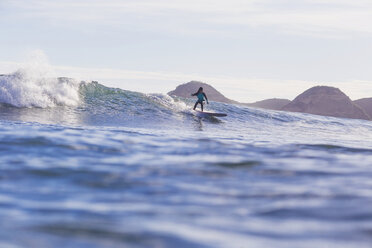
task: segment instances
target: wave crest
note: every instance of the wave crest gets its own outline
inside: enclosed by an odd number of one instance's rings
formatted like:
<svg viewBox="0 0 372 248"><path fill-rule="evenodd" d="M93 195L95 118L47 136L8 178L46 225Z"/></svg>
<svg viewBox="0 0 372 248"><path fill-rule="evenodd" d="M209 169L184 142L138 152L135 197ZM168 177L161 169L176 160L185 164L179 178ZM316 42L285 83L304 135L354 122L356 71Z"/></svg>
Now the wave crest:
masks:
<svg viewBox="0 0 372 248"><path fill-rule="evenodd" d="M60 105L74 106L78 105L80 101L79 94L79 88L80 82L67 78L51 78L35 77L29 74L26 70L20 69L14 73L0 76L0 103L11 105L17 107L38 107L43 108L52 107Z"/></svg>

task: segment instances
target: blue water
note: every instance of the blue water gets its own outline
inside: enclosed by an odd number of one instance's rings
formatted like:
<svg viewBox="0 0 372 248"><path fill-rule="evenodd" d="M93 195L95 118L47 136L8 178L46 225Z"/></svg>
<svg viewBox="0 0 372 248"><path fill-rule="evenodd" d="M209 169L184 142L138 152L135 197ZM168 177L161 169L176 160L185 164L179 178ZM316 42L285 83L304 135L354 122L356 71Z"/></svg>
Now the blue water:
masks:
<svg viewBox="0 0 372 248"><path fill-rule="evenodd" d="M82 83L69 80L28 80L22 75L0 76L0 247L186 247L372 247L372 122L263 110L213 102L206 106L208 111L229 113L226 118L198 118L191 110L194 101L157 94L144 94L106 87L96 83Z"/></svg>

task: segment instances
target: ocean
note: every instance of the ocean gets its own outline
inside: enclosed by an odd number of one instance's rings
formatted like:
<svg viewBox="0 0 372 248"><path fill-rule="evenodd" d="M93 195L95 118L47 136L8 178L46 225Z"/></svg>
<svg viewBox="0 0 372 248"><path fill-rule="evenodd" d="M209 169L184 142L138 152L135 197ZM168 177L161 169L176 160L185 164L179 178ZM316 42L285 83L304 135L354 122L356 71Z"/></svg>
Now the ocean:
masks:
<svg viewBox="0 0 372 248"><path fill-rule="evenodd" d="M158 248L219 247L223 248L268 247L284 248L319 247L372 247L372 122L258 109L237 105L212 102L204 107L208 111L228 113L224 118L198 118L191 109L195 100L172 97L162 94L146 94L107 87L96 82L82 82L66 78L34 78L22 70L12 74L0 76L0 247L8 248L29 247L115 247Z"/></svg>

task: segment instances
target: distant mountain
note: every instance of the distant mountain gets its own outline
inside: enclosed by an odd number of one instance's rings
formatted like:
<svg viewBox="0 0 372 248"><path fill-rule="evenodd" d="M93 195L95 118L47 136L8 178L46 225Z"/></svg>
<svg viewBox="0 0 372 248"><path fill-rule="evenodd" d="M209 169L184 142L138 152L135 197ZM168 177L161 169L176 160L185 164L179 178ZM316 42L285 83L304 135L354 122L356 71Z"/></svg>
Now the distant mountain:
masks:
<svg viewBox="0 0 372 248"><path fill-rule="evenodd" d="M350 98L337 88L325 86L317 86L307 90L294 99L292 102L283 107L283 111L300 112L307 113L325 116L329 116L346 118L361 119L370 120L371 118L357 105L350 100Z"/></svg>
<svg viewBox="0 0 372 248"><path fill-rule="evenodd" d="M283 99L273 98L272 99L268 99L260 101L254 102L256 103L250 103L244 105L260 108L266 109L277 110L281 110L284 106L288 105L291 101L287 99Z"/></svg>
<svg viewBox="0 0 372 248"><path fill-rule="evenodd" d="M360 107L371 117L372 117L372 98L365 98L361 99L354 101L354 103Z"/></svg>
<svg viewBox="0 0 372 248"><path fill-rule="evenodd" d="M196 98L190 95L196 93L200 86L201 87L202 87L208 98L208 100L213 101L227 103L238 103L238 102L227 98L218 91L215 88L208 84L196 81L193 81L177 86L175 90L168 92L168 95L173 95L186 98Z"/></svg>

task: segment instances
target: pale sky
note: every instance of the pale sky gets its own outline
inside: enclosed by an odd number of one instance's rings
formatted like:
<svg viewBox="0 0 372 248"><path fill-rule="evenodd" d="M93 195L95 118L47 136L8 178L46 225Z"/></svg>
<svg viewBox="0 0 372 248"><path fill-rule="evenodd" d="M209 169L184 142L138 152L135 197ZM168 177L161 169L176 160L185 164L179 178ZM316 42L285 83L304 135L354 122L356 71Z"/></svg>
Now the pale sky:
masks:
<svg viewBox="0 0 372 248"><path fill-rule="evenodd" d="M372 96L372 0L230 0L226 1L210 0L135 0L63 0L59 1L45 0L0 0L0 73L9 73L17 69L30 52L36 51L47 56L52 67L59 76L67 76L88 80L97 80L107 86L143 92L158 92L165 93L173 89L179 84L194 80L203 81L214 86L228 97L243 102L249 102L275 97L291 99L311 86L326 85L338 87L353 99Z"/></svg>

